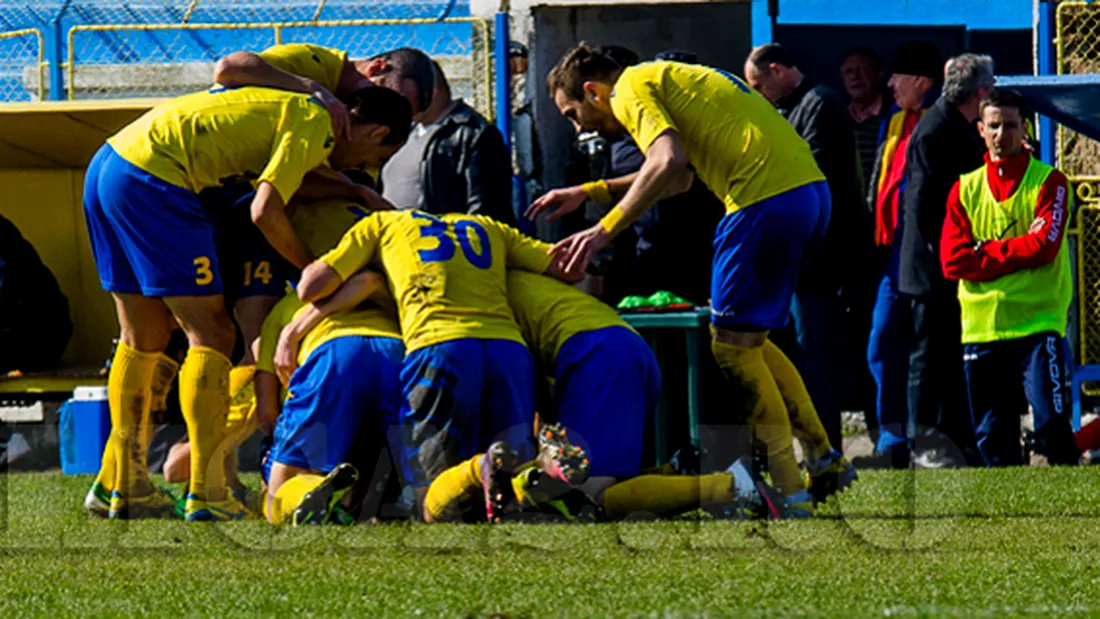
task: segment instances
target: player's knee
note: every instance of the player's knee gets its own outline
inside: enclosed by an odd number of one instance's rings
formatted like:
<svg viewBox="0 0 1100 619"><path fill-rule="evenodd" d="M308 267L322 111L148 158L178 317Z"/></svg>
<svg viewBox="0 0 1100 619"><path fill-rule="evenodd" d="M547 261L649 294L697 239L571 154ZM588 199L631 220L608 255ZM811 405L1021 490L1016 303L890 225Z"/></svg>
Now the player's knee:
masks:
<svg viewBox="0 0 1100 619"><path fill-rule="evenodd" d="M177 443L171 447L162 468L166 483L183 483L188 481L190 476L190 448L188 443Z"/></svg>

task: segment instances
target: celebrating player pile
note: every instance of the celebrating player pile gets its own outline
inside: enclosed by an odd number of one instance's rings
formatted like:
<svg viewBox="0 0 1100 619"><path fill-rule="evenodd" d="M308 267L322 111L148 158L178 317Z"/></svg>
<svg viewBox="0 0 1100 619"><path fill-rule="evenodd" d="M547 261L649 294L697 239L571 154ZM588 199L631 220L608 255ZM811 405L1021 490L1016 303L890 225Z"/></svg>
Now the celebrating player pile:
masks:
<svg viewBox="0 0 1100 619"><path fill-rule="evenodd" d="M183 514L191 521L241 519L249 510L227 490L225 458L258 423L274 434L265 469L268 521L300 524L350 521L341 501L377 458L366 444L389 448L416 515L429 523L465 519L498 521L535 510L575 521L643 512L664 516L704 506L776 516L812 514L814 502L851 483L855 473L829 443L797 370L767 338L768 330L784 326L797 276L824 233L829 217L829 194L806 146L765 100L728 73L664 61L622 70L602 52L581 43L552 70L547 83L559 109L581 129L631 133L648 157L636 176L552 192L532 205L531 212L575 210L591 190L623 195L602 223L551 247L487 217L455 213L435 216L417 211L367 212L362 206L386 207L375 194L334 171L378 167L405 141L413 110L399 91L423 105L428 78L359 89L347 100L348 128L344 131L330 89L344 91L390 65L353 63L334 51L301 47L261 56L245 55L220 64L220 80L241 87L196 93L158 107L108 141L89 167L85 203L100 278L115 299L122 333L108 385L113 430L100 476L85 504L90 511L121 518L160 517L172 513L176 501L151 483L145 464L153 399L162 399L177 369L162 353L177 322L191 345L180 373L181 404L190 438L190 486ZM573 287L593 254L664 194L688 188L694 171L726 202L728 212L718 231L713 290L714 354L722 369L756 395L746 416L765 452L771 477L784 496L778 499L739 460L725 473L697 476L642 470L645 422L654 414L661 382L656 360L644 341L610 308ZM219 208L200 205L197 193L236 176L255 183L249 211L268 248L302 271L295 290L276 302L286 278L265 278L262 330L253 315L243 333L259 333L256 371L230 372L235 330L226 308L214 234ZM807 490L793 456L793 433L801 437L813 480ZM300 189L308 172L323 180L327 201ZM419 51L403 50L405 62L425 66ZM244 402L228 415L231 392ZM536 399L549 378L552 397ZM318 77L296 78L273 65ZM250 245L234 233L225 243ZM253 380L255 400L243 386Z"/></svg>

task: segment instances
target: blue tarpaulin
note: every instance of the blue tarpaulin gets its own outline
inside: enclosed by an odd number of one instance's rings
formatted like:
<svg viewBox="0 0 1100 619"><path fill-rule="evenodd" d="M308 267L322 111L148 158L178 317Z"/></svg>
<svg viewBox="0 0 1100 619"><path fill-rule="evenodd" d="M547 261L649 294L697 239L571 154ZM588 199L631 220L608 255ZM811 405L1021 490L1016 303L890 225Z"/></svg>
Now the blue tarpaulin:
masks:
<svg viewBox="0 0 1100 619"><path fill-rule="evenodd" d="M1035 112L1053 119L1066 127L1095 140L1100 140L1100 74L1083 74L1078 75L1020 76L997 76L996 86L1000 88L1011 88L1021 93Z"/></svg>

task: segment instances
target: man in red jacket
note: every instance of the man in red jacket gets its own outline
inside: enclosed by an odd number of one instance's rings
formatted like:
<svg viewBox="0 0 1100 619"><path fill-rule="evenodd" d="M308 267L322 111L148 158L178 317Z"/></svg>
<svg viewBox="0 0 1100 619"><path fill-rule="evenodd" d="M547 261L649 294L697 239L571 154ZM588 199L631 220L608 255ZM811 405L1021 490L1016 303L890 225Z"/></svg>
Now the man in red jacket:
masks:
<svg viewBox="0 0 1100 619"><path fill-rule="evenodd" d="M958 294L962 312L962 335L964 363L971 415L975 426L978 449L988 466L1023 465L1019 424L1030 403L1033 410L1037 452L1044 454L1051 464L1076 464L1080 456L1070 424L1069 362L1065 334L1068 311L1072 296L1072 279L1068 251L1063 242L1072 195L1063 173L1034 158L1024 144L1023 97L1011 91L995 91L981 103L979 128L986 144L985 166L962 176L949 193L941 243L941 262L946 278L959 280Z"/></svg>

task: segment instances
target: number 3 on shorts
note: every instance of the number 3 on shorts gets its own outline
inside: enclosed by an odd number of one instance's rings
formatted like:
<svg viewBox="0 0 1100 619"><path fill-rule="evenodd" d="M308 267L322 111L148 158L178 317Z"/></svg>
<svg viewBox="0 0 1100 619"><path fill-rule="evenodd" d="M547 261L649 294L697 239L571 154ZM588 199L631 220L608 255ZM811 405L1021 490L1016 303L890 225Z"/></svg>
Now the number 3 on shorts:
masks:
<svg viewBox="0 0 1100 619"><path fill-rule="evenodd" d="M193 263L196 268L196 274L195 283L198 285L209 285L213 280L213 274L211 270L211 259L205 256L201 256L193 260Z"/></svg>

